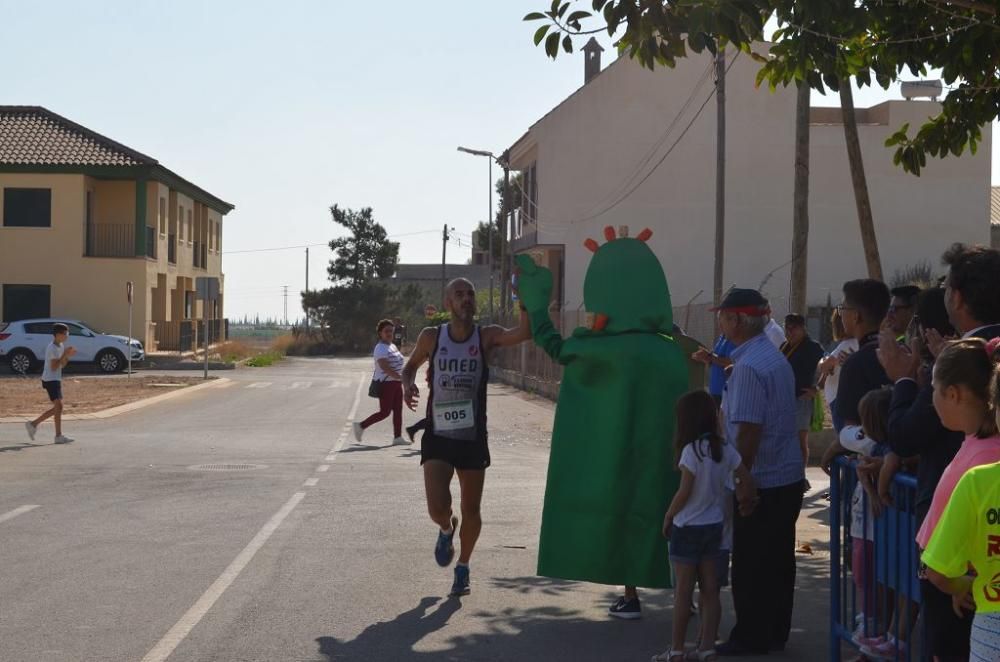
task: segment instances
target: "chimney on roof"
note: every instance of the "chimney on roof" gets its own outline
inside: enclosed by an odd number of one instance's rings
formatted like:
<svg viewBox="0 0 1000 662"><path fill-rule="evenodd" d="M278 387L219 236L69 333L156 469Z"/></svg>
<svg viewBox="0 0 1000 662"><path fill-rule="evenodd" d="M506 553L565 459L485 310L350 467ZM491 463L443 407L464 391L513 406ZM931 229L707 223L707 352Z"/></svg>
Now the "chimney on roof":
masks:
<svg viewBox="0 0 1000 662"><path fill-rule="evenodd" d="M601 72L601 53L605 50L598 44L596 38L592 37L582 49L585 59L585 84L588 83Z"/></svg>

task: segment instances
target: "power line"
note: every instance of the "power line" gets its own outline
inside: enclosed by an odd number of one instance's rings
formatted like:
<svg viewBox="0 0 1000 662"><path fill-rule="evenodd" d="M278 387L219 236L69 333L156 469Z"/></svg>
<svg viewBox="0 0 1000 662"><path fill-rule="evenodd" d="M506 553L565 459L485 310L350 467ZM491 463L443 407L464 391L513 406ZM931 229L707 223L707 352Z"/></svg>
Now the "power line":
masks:
<svg viewBox="0 0 1000 662"><path fill-rule="evenodd" d="M915 43L945 38L977 26L982 23L975 19L969 19L969 22L962 26L946 28L938 34L918 36L898 39L873 40L871 45L890 45ZM857 38L834 35L796 24L787 21L786 25L798 31L829 40L835 43L844 43L852 41Z"/></svg>
<svg viewBox="0 0 1000 662"><path fill-rule="evenodd" d="M610 211L626 200L630 196L657 171L683 139L687 133L700 116L709 102L717 94L714 87L681 133L650 171L620 198L609 206L599 212L571 222L570 224L580 223L595 219ZM737 52L726 68L727 73L739 57L741 52Z"/></svg>
<svg viewBox="0 0 1000 662"><path fill-rule="evenodd" d="M598 208L628 188L649 164L666 141L689 108L697 95L707 81L715 63L710 63L706 68L685 102L658 140L653 145L635 167L630 175L606 195L588 209L588 213Z"/></svg>
<svg viewBox="0 0 1000 662"><path fill-rule="evenodd" d="M328 246L330 242L323 242L321 243L315 243L291 246L261 248L230 251L224 251L223 255L266 252L289 250L297 250L312 247ZM429 234L439 232L436 230L424 230L412 232L389 234L386 238L398 238Z"/></svg>
<svg viewBox="0 0 1000 662"><path fill-rule="evenodd" d="M275 247L229 251L224 251L222 255L265 252L302 249L308 247L327 246L328 242L324 243L316 243L292 246Z"/></svg>

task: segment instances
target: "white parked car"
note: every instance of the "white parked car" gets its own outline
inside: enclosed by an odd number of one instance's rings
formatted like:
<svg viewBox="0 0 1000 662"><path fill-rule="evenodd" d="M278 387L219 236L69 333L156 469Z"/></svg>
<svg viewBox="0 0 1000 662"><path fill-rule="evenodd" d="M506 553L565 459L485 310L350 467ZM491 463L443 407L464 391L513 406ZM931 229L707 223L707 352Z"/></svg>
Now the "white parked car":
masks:
<svg viewBox="0 0 1000 662"><path fill-rule="evenodd" d="M127 353L130 348L133 362L142 361L145 357L141 342L124 336L103 334L81 321L53 318L24 320L8 323L0 323L0 360L6 359L13 372L23 375L41 368L46 348L52 340L52 326L59 321L69 327L69 337L66 344L75 348L77 352L70 363L94 363L101 372L112 373L124 370L127 366Z"/></svg>

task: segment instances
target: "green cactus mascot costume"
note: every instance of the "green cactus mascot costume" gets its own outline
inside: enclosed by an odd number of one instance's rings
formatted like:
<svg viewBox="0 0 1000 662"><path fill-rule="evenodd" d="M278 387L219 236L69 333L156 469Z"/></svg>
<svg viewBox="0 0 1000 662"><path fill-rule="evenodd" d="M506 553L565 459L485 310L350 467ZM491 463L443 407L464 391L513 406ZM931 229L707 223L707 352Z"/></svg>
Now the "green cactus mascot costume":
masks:
<svg viewBox="0 0 1000 662"><path fill-rule="evenodd" d="M671 337L672 311L667 281L660 263L646 243L652 233L647 228L636 238L618 237L611 227L605 229L606 244L600 246L591 238L584 245L594 253L584 282L584 303L594 319L591 329L579 328L565 340L552 324L548 312L552 288L552 273L524 255L518 257L520 298L529 314L535 343L565 367L554 422L539 548L538 575L555 578L651 588L671 588L667 545L661 534L663 516L680 482L674 463L673 442L675 403L688 387L688 369L685 355Z"/></svg>

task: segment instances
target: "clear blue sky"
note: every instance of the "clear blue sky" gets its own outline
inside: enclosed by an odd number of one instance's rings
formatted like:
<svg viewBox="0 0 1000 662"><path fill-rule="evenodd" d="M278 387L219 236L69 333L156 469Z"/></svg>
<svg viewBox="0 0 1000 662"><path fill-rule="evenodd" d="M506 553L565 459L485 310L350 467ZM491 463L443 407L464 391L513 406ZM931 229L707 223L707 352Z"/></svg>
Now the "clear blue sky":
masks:
<svg viewBox="0 0 1000 662"><path fill-rule="evenodd" d="M578 55L551 61L531 41L532 27L520 21L525 13L547 6L545 0L347 2L342 0L274 2L109 0L101 3L0 1L0 61L8 63L0 77L0 103L41 105L160 160L163 164L237 206L225 221L224 251L323 243L337 234L327 210L334 203L350 207L373 206L377 219L400 241L402 262L440 262L442 224L455 226L464 245L449 244L449 262L464 262L469 256L468 235L487 212L487 161L456 152L459 145L499 152L582 83L583 63ZM298 316L298 293L304 286L304 250L225 254L227 316L282 314L281 285L289 285L289 316ZM310 286L323 286L330 250L320 246L311 250ZM855 102L862 107L899 93L859 92ZM605 65L615 55L604 35ZM815 97L814 104L835 105L835 100Z"/></svg>

